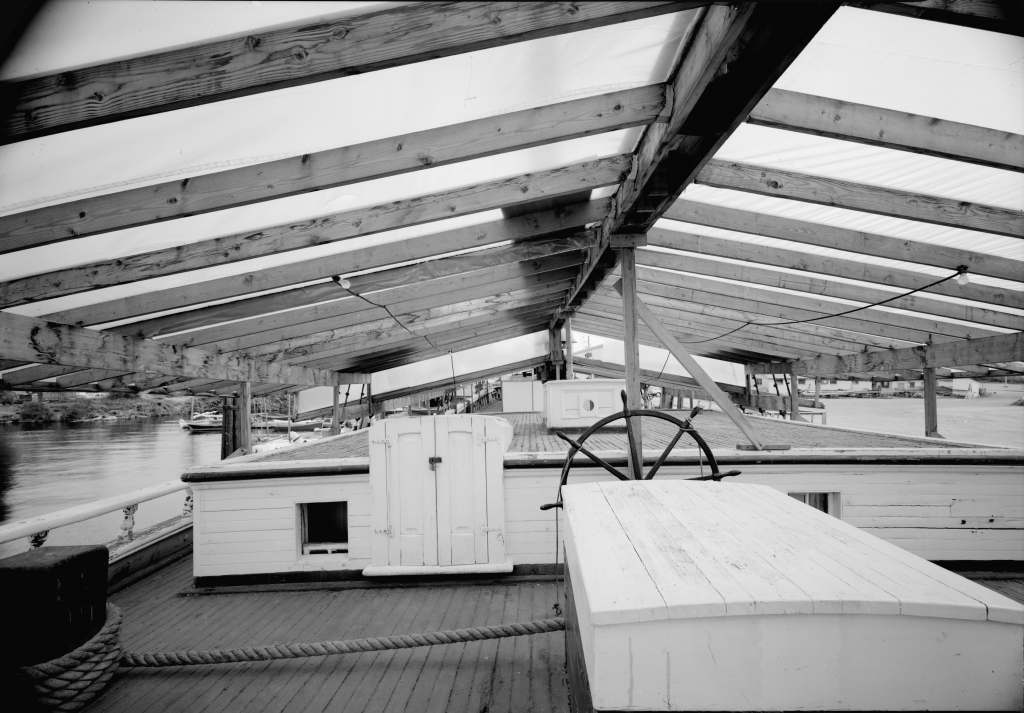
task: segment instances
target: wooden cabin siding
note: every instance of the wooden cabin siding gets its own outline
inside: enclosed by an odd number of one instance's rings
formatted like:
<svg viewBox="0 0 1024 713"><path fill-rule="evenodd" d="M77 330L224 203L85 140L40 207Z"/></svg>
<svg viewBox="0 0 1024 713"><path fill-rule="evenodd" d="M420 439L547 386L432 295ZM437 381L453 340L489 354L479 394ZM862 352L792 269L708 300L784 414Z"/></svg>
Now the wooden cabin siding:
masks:
<svg viewBox="0 0 1024 713"><path fill-rule="evenodd" d="M768 465L741 466L744 475L726 481L769 485L783 492L833 492L841 494L841 519L928 560L1024 560L1024 468L1014 466L827 465ZM516 564L554 562L554 511L540 511L540 505L555 501L560 469L506 469L506 549ZM613 479L598 469L576 469L570 474L570 484ZM665 466L657 477L677 478L701 475L698 467Z"/></svg>
<svg viewBox="0 0 1024 713"><path fill-rule="evenodd" d="M196 507L194 576L217 576L279 572L294 572L327 569L361 569L370 563L370 491L368 474L347 475L193 484ZM348 557L321 555L303 557L298 537L297 504L307 502L339 501L348 501L349 553Z"/></svg>

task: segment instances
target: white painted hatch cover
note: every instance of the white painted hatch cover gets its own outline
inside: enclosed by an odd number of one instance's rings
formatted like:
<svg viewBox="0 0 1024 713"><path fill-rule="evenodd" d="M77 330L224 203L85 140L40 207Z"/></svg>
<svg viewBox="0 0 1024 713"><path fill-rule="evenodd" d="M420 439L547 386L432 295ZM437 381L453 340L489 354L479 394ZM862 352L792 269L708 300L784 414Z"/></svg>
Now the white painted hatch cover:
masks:
<svg viewBox="0 0 1024 713"><path fill-rule="evenodd" d="M1024 670L1024 606L763 485L654 480L573 485L563 488L567 526L566 551L581 645L595 709L694 710L805 709L1019 709L1022 701L1021 675Z"/></svg>

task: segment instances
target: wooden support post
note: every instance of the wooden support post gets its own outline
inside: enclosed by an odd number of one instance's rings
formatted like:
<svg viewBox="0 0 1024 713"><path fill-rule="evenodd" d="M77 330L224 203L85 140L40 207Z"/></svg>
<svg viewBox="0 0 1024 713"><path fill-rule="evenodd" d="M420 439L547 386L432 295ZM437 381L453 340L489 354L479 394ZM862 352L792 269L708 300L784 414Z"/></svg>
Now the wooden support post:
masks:
<svg viewBox="0 0 1024 713"><path fill-rule="evenodd" d="M330 435L339 435L340 433L341 416L340 403L340 385L333 385L333 400L332 423L330 431Z"/></svg>
<svg viewBox="0 0 1024 713"><path fill-rule="evenodd" d="M756 410L756 400L752 384L752 377L749 373L745 375L746 397L746 403L747 407Z"/></svg>
<svg viewBox="0 0 1024 713"><path fill-rule="evenodd" d="M572 334L572 328L571 323L572 319L571 313L566 315L564 323L565 337L566 378L566 380L574 380Z"/></svg>
<svg viewBox="0 0 1024 713"><path fill-rule="evenodd" d="M368 426L373 413L372 390L372 385L368 382L366 385L367 393L366 400L366 414L363 421L362 427L364 428Z"/></svg>
<svg viewBox="0 0 1024 713"><path fill-rule="evenodd" d="M793 366L794 362L788 362L788 372L786 378L788 379L790 396L790 420L802 422L807 422L800 414L799 395L798 380L796 375L793 370Z"/></svg>
<svg viewBox="0 0 1024 713"><path fill-rule="evenodd" d="M235 416L234 399L230 396L224 396L222 399L222 413L223 417L222 426L222 437L221 458L225 459L236 450L235 439Z"/></svg>
<svg viewBox="0 0 1024 713"><path fill-rule="evenodd" d="M237 420L239 439L235 447L243 450L245 454L250 454L252 450L251 407L251 382L245 381L240 383L239 395L237 401L236 418Z"/></svg>
<svg viewBox="0 0 1024 713"><path fill-rule="evenodd" d="M625 363L625 374L627 405L630 410L642 408L639 357L639 321L638 310L639 300L637 295L635 247L625 247L620 249L620 266L622 278L620 282L623 308ZM641 430L638 422L634 430L635 446L642 466L642 456L643 448ZM631 472L631 477L639 479L643 475ZM634 467L630 459L630 471Z"/></svg>
<svg viewBox="0 0 1024 713"><path fill-rule="evenodd" d="M937 429L938 416L937 411L937 382L936 371L934 367L925 367L923 371L925 411L925 437L943 438Z"/></svg>
<svg viewBox="0 0 1024 713"><path fill-rule="evenodd" d="M719 406L748 439L755 449L764 450L767 444L754 427L736 408L716 383L655 316L641 300L635 298L634 303L636 312L646 325L689 373ZM625 279L615 284L615 289L624 295L623 283ZM627 347L626 356L628 374L629 351ZM623 263L623 277L626 273L624 258ZM691 391L691 403L693 397Z"/></svg>
<svg viewBox="0 0 1024 713"><path fill-rule="evenodd" d="M561 355L561 330L556 328L549 328L549 347L550 361L552 372L551 378L555 380L560 380L559 358Z"/></svg>
<svg viewBox="0 0 1024 713"><path fill-rule="evenodd" d="M821 381L820 377L815 377L814 382L814 408L821 409L820 394Z"/></svg>

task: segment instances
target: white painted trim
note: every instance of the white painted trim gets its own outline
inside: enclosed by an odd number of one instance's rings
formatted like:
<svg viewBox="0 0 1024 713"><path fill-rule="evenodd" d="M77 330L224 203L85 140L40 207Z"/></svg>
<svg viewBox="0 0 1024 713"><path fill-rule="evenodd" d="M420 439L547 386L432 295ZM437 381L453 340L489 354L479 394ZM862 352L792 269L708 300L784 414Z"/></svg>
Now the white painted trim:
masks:
<svg viewBox="0 0 1024 713"><path fill-rule="evenodd" d="M442 566L438 565L424 566L381 566L371 565L363 569L362 574L366 576L391 576L445 574L502 573L511 573L513 569L513 563L511 558L507 558L503 563L482 563L466 565Z"/></svg>

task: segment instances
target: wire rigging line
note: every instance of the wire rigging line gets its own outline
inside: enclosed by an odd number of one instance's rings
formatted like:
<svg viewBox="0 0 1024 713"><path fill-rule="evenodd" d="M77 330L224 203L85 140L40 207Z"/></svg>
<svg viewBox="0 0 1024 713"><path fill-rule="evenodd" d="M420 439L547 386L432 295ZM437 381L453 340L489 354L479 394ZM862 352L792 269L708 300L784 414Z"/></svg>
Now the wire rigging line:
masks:
<svg viewBox="0 0 1024 713"><path fill-rule="evenodd" d="M331 278L339 287L347 292L351 295L360 299L371 306L385 310L392 320L414 337L419 337L423 339L436 351L441 354L448 354L451 359L452 378L453 382L453 388L457 388L456 377L453 354L452 350L443 350L438 347L424 334L417 334L410 329L395 316L386 305L375 303L362 295L353 291L347 286L348 280L343 280L340 275L336 275Z"/></svg>
<svg viewBox="0 0 1024 713"><path fill-rule="evenodd" d="M686 344L700 344L724 338L737 332L749 326L760 326L771 327L814 322L843 316L898 300L967 274L968 266L959 266L953 274L923 286L881 301L848 310L843 312L807 319L768 323L749 321L726 333L705 340L680 342Z"/></svg>

